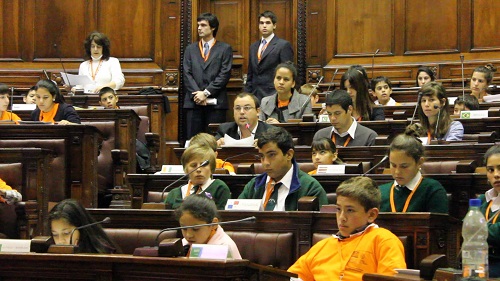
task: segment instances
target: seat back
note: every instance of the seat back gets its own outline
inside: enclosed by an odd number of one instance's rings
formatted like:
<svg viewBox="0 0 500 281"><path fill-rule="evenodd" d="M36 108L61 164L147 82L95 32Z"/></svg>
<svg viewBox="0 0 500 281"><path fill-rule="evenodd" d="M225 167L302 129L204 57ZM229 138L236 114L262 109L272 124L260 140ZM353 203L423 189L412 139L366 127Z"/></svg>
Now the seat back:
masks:
<svg viewBox="0 0 500 281"><path fill-rule="evenodd" d="M413 237L411 236L398 236L404 247L405 255L405 260L408 268L416 268L416 265L414 264L413 253ZM314 245L320 241L333 236L331 235L333 234L317 233L313 233L312 240L312 245Z"/></svg>
<svg viewBox="0 0 500 281"><path fill-rule="evenodd" d="M0 179L1 179L14 189L18 191L25 196L23 193L23 167L22 163L11 163L7 164L0 164Z"/></svg>
<svg viewBox="0 0 500 281"><path fill-rule="evenodd" d="M137 229L115 228L104 228L105 233L120 247L122 253L127 254L133 254L134 250L139 247L150 246L156 246L155 241L158 234L162 230L146 229ZM164 239L177 237L177 231L174 230L170 231L166 231L161 234L158 240L160 242Z"/></svg>
<svg viewBox="0 0 500 281"><path fill-rule="evenodd" d="M292 258L295 256L294 248L295 250L293 232L279 233L249 232L243 232L225 231L233 240L236 244L243 259L247 259L255 263L263 265L270 265L282 269L286 269L296 261Z"/></svg>

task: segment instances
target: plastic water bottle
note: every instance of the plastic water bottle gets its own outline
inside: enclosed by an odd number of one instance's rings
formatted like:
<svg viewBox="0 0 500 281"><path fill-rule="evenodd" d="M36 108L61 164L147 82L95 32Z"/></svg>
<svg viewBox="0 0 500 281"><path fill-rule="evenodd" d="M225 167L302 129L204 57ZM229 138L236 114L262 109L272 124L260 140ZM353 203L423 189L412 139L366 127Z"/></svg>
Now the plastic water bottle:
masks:
<svg viewBox="0 0 500 281"><path fill-rule="evenodd" d="M470 207L468 212L464 219L462 229L463 242L462 247L462 280L487 280L488 276L488 246L487 242L488 234L487 222L484 216L479 209L481 205L480 199L470 199L469 204Z"/></svg>

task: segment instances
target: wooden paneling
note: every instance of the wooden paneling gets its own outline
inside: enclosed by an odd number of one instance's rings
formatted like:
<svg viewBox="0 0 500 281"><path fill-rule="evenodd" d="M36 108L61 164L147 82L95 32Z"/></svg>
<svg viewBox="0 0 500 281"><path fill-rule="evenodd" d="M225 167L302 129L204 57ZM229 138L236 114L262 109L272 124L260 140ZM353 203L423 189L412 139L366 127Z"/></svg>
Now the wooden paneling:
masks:
<svg viewBox="0 0 500 281"><path fill-rule="evenodd" d="M112 54L125 60L129 58L136 60L143 60L150 61L154 58L155 10L157 8L154 0L129 1L130 0L101 0L98 1L97 20L97 29L106 33L112 42L116 42L112 46Z"/></svg>
<svg viewBox="0 0 500 281"><path fill-rule="evenodd" d="M498 1L484 0L473 0L472 3L472 36L470 37L472 40L472 51L487 50L500 50L500 38L498 35L499 31L498 31L500 23L500 10Z"/></svg>
<svg viewBox="0 0 500 281"><path fill-rule="evenodd" d="M393 0L374 1L370 0L337 0L335 8L335 24L336 30L332 28L330 32L334 31L336 39L336 51L335 56L341 56L372 55L378 48L383 53L385 52L392 53L393 46L392 41L392 34L394 33L393 22L393 14L392 10Z"/></svg>
<svg viewBox="0 0 500 281"><path fill-rule="evenodd" d="M0 27L0 38L2 38L0 45L0 54L3 54L1 60L12 60L10 59L18 60L20 59L20 55L19 51L20 47L19 37L15 36L19 34L20 26L20 19L17 15L19 14L20 10L20 6L19 1L2 1L0 4L0 15L2 19L3 23Z"/></svg>
<svg viewBox="0 0 500 281"><path fill-rule="evenodd" d="M459 11L460 6L458 0L442 0L438 1L432 0L426 0L416 1L406 0L405 16L406 20L404 24L406 25L405 40L405 54L412 54L426 52L438 53L443 52L456 52L460 49L458 45L459 31L459 20L460 16Z"/></svg>
<svg viewBox="0 0 500 281"><path fill-rule="evenodd" d="M315 1L311 1L307 13L307 20L306 27L307 37L312 39L308 41L306 54L308 63L308 65L322 65L322 59L325 55L325 48L323 47L325 40L327 27L326 22L326 11L323 9L325 2L324 0L319 0Z"/></svg>
<svg viewBox="0 0 500 281"><path fill-rule="evenodd" d="M257 20L258 14L259 14L267 10L274 12L278 18L277 25L275 32L277 36L290 42L294 45L293 42L295 42L294 37L294 33L296 30L296 18L294 20L293 5L295 1L285 0L259 0L259 10L252 14ZM258 32L258 21L254 27ZM252 39L258 40L260 36L260 34L255 38Z"/></svg>

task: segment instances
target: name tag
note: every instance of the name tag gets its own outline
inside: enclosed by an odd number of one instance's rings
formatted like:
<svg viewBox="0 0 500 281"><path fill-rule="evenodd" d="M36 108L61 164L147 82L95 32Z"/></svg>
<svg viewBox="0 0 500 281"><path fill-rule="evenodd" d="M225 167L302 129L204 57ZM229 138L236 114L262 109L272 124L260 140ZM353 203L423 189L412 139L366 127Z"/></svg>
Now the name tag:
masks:
<svg viewBox="0 0 500 281"><path fill-rule="evenodd" d="M0 252L17 252L28 253L30 252L31 240L10 239L0 239Z"/></svg>
<svg viewBox="0 0 500 281"><path fill-rule="evenodd" d="M471 111L461 111L460 118L465 119L472 119L483 118L487 118L488 116L488 111L486 110L475 110Z"/></svg>
<svg viewBox="0 0 500 281"><path fill-rule="evenodd" d="M192 244L191 246L189 258L204 258L209 259L226 260L228 257L229 252L229 248L228 245L223 245L201 244Z"/></svg>
<svg viewBox="0 0 500 281"><path fill-rule="evenodd" d="M184 174L183 166L181 165L162 165L162 167L161 171L154 173L157 174Z"/></svg>
<svg viewBox="0 0 500 281"><path fill-rule="evenodd" d="M12 110L14 111L19 110L35 110L36 108L36 104L13 104L12 106Z"/></svg>
<svg viewBox="0 0 500 281"><path fill-rule="evenodd" d="M328 115L320 115L318 116L319 122L324 123L329 123L330 121Z"/></svg>
<svg viewBox="0 0 500 281"><path fill-rule="evenodd" d="M317 174L345 174L345 165L318 165L317 172Z"/></svg>
<svg viewBox="0 0 500 281"><path fill-rule="evenodd" d="M227 204L226 202L225 210L229 210L248 211L261 211L262 209L262 200L260 199L228 199Z"/></svg>

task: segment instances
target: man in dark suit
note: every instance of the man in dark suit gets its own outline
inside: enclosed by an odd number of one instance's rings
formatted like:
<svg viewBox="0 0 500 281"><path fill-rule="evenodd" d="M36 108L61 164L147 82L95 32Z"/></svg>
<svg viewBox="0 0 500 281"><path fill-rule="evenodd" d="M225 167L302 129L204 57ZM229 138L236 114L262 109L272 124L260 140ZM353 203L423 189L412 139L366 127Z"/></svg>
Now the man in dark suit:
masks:
<svg viewBox="0 0 500 281"><path fill-rule="evenodd" d="M226 87L230 77L233 56L231 46L225 43L216 40L215 37L218 30L219 22L215 15L208 13L204 13L197 17L198 30L198 34L201 40L191 44L186 48L183 62L184 80L184 107L186 114L187 125L186 128L186 138L189 139L198 133L207 131L209 123L220 123L225 122L225 117L228 106Z"/></svg>
<svg viewBox="0 0 500 281"><path fill-rule="evenodd" d="M227 135L235 139L243 139L252 136L257 139L266 131L274 126L258 120L258 118L260 111L260 102L253 94L247 93L239 93L234 102L234 122L221 123L216 134L217 143L219 147L224 145L224 136Z"/></svg>
<svg viewBox="0 0 500 281"><path fill-rule="evenodd" d="M261 35L261 39L253 43L250 48L247 79L245 87L245 92L253 93L259 100L266 96L272 95L275 91L273 80L275 69L278 64L289 61L293 61L293 50L291 44L287 41L279 38L273 33L276 28L277 17L272 11L266 11L259 15L259 30Z"/></svg>

